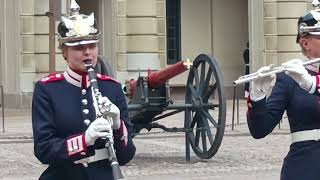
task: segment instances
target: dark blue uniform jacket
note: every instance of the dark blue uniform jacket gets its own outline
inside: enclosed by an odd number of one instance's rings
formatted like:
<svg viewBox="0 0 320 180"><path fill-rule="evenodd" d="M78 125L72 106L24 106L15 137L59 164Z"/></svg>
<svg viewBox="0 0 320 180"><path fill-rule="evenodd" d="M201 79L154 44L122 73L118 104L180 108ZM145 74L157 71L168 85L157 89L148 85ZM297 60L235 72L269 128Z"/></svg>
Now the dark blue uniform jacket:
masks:
<svg viewBox="0 0 320 180"><path fill-rule="evenodd" d="M254 138L262 138L272 132L282 118L285 111L287 112L291 133L299 131L316 129L320 129L320 100L318 96L313 95L302 89L299 86L293 79L284 73L280 73L277 77L276 83L269 98L261 100L257 102L250 101L251 107L247 113L247 119L250 132ZM316 180L320 179L320 142L316 141L304 141L302 142L298 142L291 144L290 149L284 160L281 175L281 180Z"/></svg>
<svg viewBox="0 0 320 180"><path fill-rule="evenodd" d="M67 140L73 137L78 137L84 141L84 133L88 126L84 122L85 118L91 121L95 120L95 111L92 102L91 88L88 82L87 76L78 77L74 72L69 69L63 74L51 75L37 82L35 86L32 107L32 118L34 138L34 152L36 157L44 164L49 164L49 166L42 174L40 180L69 180L73 179L78 180L109 180L113 179L109 160L103 160L90 163L88 167L85 167L81 164L75 164L74 161L93 155L95 149L103 148L105 144L103 140L98 139L94 146L84 147L83 151L71 154L68 150ZM121 114L121 119L125 124L128 130L128 141L126 145L122 143L123 132L119 130L114 130L114 145L119 163L121 165L125 164L131 160L135 153L135 147L130 136L131 130L131 125L128 119L128 114L126 101L122 91L121 84L105 76L99 76L98 80L99 88L103 96L107 96L120 110ZM87 108L90 112L86 115L81 111ZM88 103L82 103L85 98Z"/></svg>

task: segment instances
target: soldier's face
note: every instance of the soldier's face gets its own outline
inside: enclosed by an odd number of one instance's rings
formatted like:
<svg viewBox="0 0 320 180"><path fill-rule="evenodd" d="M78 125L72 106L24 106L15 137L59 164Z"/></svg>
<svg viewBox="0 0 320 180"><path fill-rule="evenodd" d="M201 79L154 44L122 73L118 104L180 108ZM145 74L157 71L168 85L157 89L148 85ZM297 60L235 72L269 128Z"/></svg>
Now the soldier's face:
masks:
<svg viewBox="0 0 320 180"><path fill-rule="evenodd" d="M65 46L62 52L64 57L67 59L68 64L70 68L76 71L85 72L86 72L86 70L84 64L84 60L89 59L91 59L94 66L96 65L97 61L98 48L97 43L93 43L89 44L74 46Z"/></svg>
<svg viewBox="0 0 320 180"><path fill-rule="evenodd" d="M308 36L301 38L300 37L299 43L304 50L304 54L309 58L311 59L316 58L320 58L320 35L308 35Z"/></svg>
<svg viewBox="0 0 320 180"><path fill-rule="evenodd" d="M320 58L320 36L318 35L312 35L312 39L311 37L309 44L310 42L310 53L313 59L314 58Z"/></svg>

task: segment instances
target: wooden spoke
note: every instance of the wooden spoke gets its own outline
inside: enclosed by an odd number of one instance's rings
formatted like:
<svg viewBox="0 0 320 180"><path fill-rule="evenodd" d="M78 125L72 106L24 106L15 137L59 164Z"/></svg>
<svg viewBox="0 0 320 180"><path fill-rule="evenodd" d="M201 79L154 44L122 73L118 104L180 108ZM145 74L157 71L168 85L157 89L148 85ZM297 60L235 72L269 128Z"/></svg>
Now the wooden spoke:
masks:
<svg viewBox="0 0 320 180"><path fill-rule="evenodd" d="M217 128L219 127L218 123L214 120L212 116L205 110L203 109L202 111L208 120Z"/></svg>

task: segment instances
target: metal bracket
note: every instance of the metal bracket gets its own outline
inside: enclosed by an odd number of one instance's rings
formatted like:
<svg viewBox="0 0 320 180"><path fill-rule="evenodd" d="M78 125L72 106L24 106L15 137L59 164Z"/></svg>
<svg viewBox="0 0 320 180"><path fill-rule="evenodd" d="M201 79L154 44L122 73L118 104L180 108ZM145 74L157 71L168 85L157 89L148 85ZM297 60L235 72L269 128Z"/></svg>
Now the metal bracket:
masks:
<svg viewBox="0 0 320 180"><path fill-rule="evenodd" d="M234 130L234 123L235 107L235 102L237 99L237 106L236 104L237 110L237 125L239 125L239 98L237 85L234 85L233 97L233 101L232 116L232 124L231 129Z"/></svg>
<svg viewBox="0 0 320 180"><path fill-rule="evenodd" d="M3 86L4 85L0 84L1 94L1 101L2 115L2 124L3 132L5 132L5 125L4 110L4 93Z"/></svg>

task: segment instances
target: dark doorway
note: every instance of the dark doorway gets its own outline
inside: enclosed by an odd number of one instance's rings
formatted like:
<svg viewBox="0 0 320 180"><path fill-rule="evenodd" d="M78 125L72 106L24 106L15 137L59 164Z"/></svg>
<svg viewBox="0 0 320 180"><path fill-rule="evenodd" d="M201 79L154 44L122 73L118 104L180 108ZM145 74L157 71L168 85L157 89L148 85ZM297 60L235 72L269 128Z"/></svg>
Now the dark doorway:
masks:
<svg viewBox="0 0 320 180"><path fill-rule="evenodd" d="M100 0L93 0L89 1L85 0L78 0L78 3L80 7L80 13L84 14L89 15L93 12L96 20L98 22L98 26L100 24L99 17L100 17L99 10L99 4Z"/></svg>

